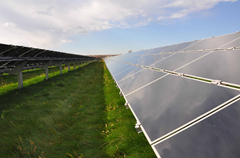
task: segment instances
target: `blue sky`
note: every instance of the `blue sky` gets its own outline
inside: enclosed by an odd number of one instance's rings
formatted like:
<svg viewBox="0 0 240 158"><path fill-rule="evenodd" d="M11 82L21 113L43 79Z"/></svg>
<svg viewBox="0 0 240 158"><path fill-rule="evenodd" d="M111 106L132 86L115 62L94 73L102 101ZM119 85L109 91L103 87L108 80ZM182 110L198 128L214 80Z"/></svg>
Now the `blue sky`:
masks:
<svg viewBox="0 0 240 158"><path fill-rule="evenodd" d="M168 45L221 35L232 33L240 31L240 22L239 18L240 12L240 2L235 0L162 0L103 0L99 1L93 0L34 0L24 0L20 1L16 0L1 2L0 9L0 42L4 43L28 46L55 50L72 53L89 55L102 54L122 54L126 53L130 50L135 51Z"/></svg>

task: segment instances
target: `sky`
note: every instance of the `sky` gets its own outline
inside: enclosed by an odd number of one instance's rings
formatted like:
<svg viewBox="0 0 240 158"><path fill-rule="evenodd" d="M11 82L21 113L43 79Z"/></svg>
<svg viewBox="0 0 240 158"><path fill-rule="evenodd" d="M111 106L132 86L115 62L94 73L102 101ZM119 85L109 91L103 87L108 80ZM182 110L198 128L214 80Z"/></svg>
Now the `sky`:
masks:
<svg viewBox="0 0 240 158"><path fill-rule="evenodd" d="M87 55L112 54L124 54L131 50L134 52L144 49L148 49L190 41L237 32L240 31L240 22L239 18L240 12L240 2L237 0L20 0L11 0L3 1L0 2L0 43L26 46L30 47L54 50L63 52Z"/></svg>

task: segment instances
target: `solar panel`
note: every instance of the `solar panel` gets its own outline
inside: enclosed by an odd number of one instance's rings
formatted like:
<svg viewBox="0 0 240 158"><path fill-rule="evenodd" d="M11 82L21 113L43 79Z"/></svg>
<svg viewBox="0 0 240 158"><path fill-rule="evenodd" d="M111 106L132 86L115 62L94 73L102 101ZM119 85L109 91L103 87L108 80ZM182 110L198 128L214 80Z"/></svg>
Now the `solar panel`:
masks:
<svg viewBox="0 0 240 158"><path fill-rule="evenodd" d="M110 72L114 74L113 76L118 86L126 101L125 106L130 108L137 121L135 128L141 128L146 137L156 153L158 157L166 158L179 157L223 157L227 155L239 158L240 154L235 146L233 151L228 146L226 152L221 152L219 148L225 148L222 144L226 141L229 146L233 145L238 146L235 137L240 136L239 134L233 134L233 137L227 138L227 134L232 134L235 130L224 130L223 138L215 139L214 136L220 131L205 132L205 129L215 125L214 120L208 118L212 117L217 118L218 114L211 115L236 99L240 99L240 79L239 63L240 55L240 33L236 33L227 35L173 45L140 51L109 59L126 65L111 72L111 65L108 65ZM218 149L210 149L214 145L215 141L223 141L217 145ZM205 125L196 127L207 119L211 120ZM207 139L196 138L201 135ZM201 132L187 132L192 130ZM231 151L236 153L231 155ZM234 140L234 143L229 143ZM193 145L196 141L196 146ZM202 154L205 150L207 152Z"/></svg>
<svg viewBox="0 0 240 158"><path fill-rule="evenodd" d="M118 70L119 72L114 75L116 80L119 81L124 79L128 77L130 77L130 75L132 75L136 73L140 73L138 72L143 70L143 69L139 67L131 66L133 65L127 65L129 66L122 67ZM134 61L136 62L131 62L131 64L138 64L150 66L150 64L162 61L166 59L170 56L174 54L159 54L161 55L151 56L147 56L147 58L143 58L142 60ZM113 71L112 73L114 74Z"/></svg>
<svg viewBox="0 0 240 158"><path fill-rule="evenodd" d="M116 81L120 81L127 77L130 77L128 76L132 75L141 70L145 70L143 68L130 65L128 65L128 68L124 69L126 70L121 71L117 74L115 76Z"/></svg>
<svg viewBox="0 0 240 158"><path fill-rule="evenodd" d="M215 37L204 39L195 44L190 47L183 49L183 51L192 50L211 49L219 48L223 47L227 47L225 46L228 45L229 42L231 42L237 38L240 37L240 33L234 33L232 34L231 34Z"/></svg>
<svg viewBox="0 0 240 158"><path fill-rule="evenodd" d="M240 85L240 73L239 69L240 65L240 50L232 50L230 51L217 51L213 52L207 56L183 68L178 70L180 72L198 76L212 79L216 79Z"/></svg>
<svg viewBox="0 0 240 158"><path fill-rule="evenodd" d="M48 66L60 66L60 75L62 72L62 64L68 64L73 63L90 61L99 60L98 58L73 54L66 53L49 50L20 46L8 45L4 44L0 44L0 74L4 73L8 73L13 74L18 76L18 82L19 88L22 88L23 86L22 74L22 70L26 70L36 68L40 68L45 69L46 75L46 79L48 79Z"/></svg>
<svg viewBox="0 0 240 158"><path fill-rule="evenodd" d="M109 68L113 75L116 73L118 73L119 70L122 70L120 69L124 67L129 65L127 64L126 64L118 62L112 61L114 62L112 62L108 64L107 62L107 66L109 67L111 68Z"/></svg>
<svg viewBox="0 0 240 158"><path fill-rule="evenodd" d="M163 61L157 62L157 63L152 65L152 67L158 68L160 69L164 69L173 71L178 68L185 65L186 64L194 60L199 58L199 57L203 56L208 53L206 52L197 52L193 53L178 53L174 54L170 57Z"/></svg>
<svg viewBox="0 0 240 158"><path fill-rule="evenodd" d="M155 144L154 147L159 155L163 158L174 158L178 157L185 158L227 158L225 157L232 158L240 158L240 152L239 148L240 144L240 139L239 135L240 131L240 102L238 101L229 106L213 115L198 123L192 126L178 134L160 143Z"/></svg>
<svg viewBox="0 0 240 158"><path fill-rule="evenodd" d="M187 48L192 46L193 45L194 45L199 42L197 39L196 41L186 42L174 45L168 46L167 47L164 51L163 49L161 52L158 53L174 52L180 51Z"/></svg>
<svg viewBox="0 0 240 158"><path fill-rule="evenodd" d="M157 79L165 74L160 72L154 71L147 69L145 69L139 73L133 75L119 82L118 83L122 90L125 95L126 95L143 86Z"/></svg>
<svg viewBox="0 0 240 158"><path fill-rule="evenodd" d="M175 76L169 75L135 92L131 94L126 96L126 98L146 131L150 139L153 141L159 138L183 125L194 119L215 107L232 98L239 94L240 92L235 90L225 88L196 81ZM123 86L120 81L119 85L123 90ZM144 76L148 76L147 72Z"/></svg>

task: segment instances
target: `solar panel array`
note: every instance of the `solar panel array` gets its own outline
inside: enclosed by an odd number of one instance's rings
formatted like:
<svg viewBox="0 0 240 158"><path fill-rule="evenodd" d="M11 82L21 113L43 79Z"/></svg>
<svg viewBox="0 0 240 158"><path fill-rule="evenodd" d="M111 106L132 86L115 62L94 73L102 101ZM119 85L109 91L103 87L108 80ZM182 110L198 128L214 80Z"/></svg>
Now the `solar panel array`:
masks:
<svg viewBox="0 0 240 158"><path fill-rule="evenodd" d="M62 64L68 64L70 70L70 63L74 64L74 69L75 67L75 63L89 62L90 61L98 60L98 58L73 54L65 53L56 51L41 49L28 47L11 45L4 44L0 44L0 74L7 73L18 75L19 87L20 88L22 88L22 70L25 70L37 68L42 68L46 70L46 79L48 79L48 66L59 66L60 68L60 73L62 69Z"/></svg>
<svg viewBox="0 0 240 158"><path fill-rule="evenodd" d="M131 110L137 120L136 127L138 131L142 131L158 157L167 158L171 158L182 157L186 158L215 157L240 157L240 153L238 149L240 138L240 93L239 89L240 85L240 32L236 33L173 45L130 53L105 59L106 65L126 101L125 106Z"/></svg>

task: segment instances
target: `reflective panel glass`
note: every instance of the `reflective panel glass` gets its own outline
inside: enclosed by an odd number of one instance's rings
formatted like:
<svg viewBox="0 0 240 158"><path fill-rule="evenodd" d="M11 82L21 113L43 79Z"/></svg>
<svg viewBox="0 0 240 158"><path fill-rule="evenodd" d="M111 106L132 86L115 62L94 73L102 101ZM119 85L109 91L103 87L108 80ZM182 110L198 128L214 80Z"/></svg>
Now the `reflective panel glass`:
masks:
<svg viewBox="0 0 240 158"><path fill-rule="evenodd" d="M164 75L164 73L159 72L147 69L145 69L136 74L132 75L127 78L123 80L118 83L122 90L125 95L126 95L131 92L147 84L160 77Z"/></svg>
<svg viewBox="0 0 240 158"><path fill-rule="evenodd" d="M174 54L170 57L151 66L153 67L161 69L164 69L173 71L178 68L185 65L186 64L206 54L208 52L198 52L194 53L178 53Z"/></svg>
<svg viewBox="0 0 240 158"><path fill-rule="evenodd" d="M106 63L107 67L108 67L109 71L112 71L115 68L118 67L120 64L119 62L111 61L110 62ZM121 64L122 64L122 63Z"/></svg>
<svg viewBox="0 0 240 158"><path fill-rule="evenodd" d="M189 79L171 75L165 77L135 92L127 96L126 97L132 108L135 113L146 131L149 138L153 141L161 137L170 132L194 119L239 94L240 92L235 90L230 89ZM146 72L146 76L148 76ZM121 87L125 85L121 85Z"/></svg>
<svg viewBox="0 0 240 158"><path fill-rule="evenodd" d="M141 67L137 67L135 66L129 65L128 68L127 68L123 71L122 71L115 75L115 79L118 81L120 81L131 75L132 75L137 72L141 70L143 70L145 69Z"/></svg>
<svg viewBox="0 0 240 158"><path fill-rule="evenodd" d="M171 55L172 54L161 54L159 55L152 55L144 56L140 59L142 60L135 61L131 63L136 64L140 64L138 65L148 66L153 64L159 61L161 61L165 58Z"/></svg>
<svg viewBox="0 0 240 158"><path fill-rule="evenodd" d="M183 68L178 70L178 72L185 73L192 75L208 78L212 79L216 79L220 80L237 84L240 84L240 70L239 72L240 64L240 50L231 50L227 51L215 51L199 60L194 62L187 66Z"/></svg>
<svg viewBox="0 0 240 158"><path fill-rule="evenodd" d="M196 43L198 42L196 41L192 41L190 42L186 42L174 45L169 46L169 48L163 51L162 52L162 53L167 52L175 52L183 50L183 49L191 46L195 44Z"/></svg>
<svg viewBox="0 0 240 158"><path fill-rule="evenodd" d="M130 65L129 66L122 68L120 72L116 74L115 79L118 81L120 81L126 78L126 77L130 77L130 75L132 75L136 73L138 73L143 70L143 68ZM162 55L157 55L147 56L147 58L142 58L142 60L134 62L133 63L133 64L137 64L145 66L148 66L156 62L157 62L167 59L167 57L171 56L171 54L160 54Z"/></svg>
<svg viewBox="0 0 240 158"><path fill-rule="evenodd" d="M240 37L240 33L233 33L235 34L230 34L222 36L216 36L218 37L204 39L197 43L185 49L183 49L184 51L191 50L210 49L221 48L223 48L228 47L226 46L230 44L226 44L233 40L239 37Z"/></svg>
<svg viewBox="0 0 240 158"><path fill-rule="evenodd" d="M121 63L118 68L116 68L111 71L114 76L122 72L123 71L124 71L130 67L132 65L126 64Z"/></svg>
<svg viewBox="0 0 240 158"><path fill-rule="evenodd" d="M162 158L223 158L240 158L240 152L239 148L240 144L240 103L239 101L235 103L213 115L200 122L170 138L154 146Z"/></svg>

